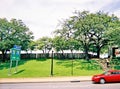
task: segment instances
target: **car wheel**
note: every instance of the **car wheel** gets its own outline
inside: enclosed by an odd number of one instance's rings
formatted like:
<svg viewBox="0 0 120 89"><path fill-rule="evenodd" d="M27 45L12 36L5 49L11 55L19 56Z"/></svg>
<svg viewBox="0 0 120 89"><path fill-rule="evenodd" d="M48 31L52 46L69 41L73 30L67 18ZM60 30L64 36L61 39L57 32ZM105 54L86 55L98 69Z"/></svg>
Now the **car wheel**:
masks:
<svg viewBox="0 0 120 89"><path fill-rule="evenodd" d="M100 84L105 84L105 79L100 79Z"/></svg>

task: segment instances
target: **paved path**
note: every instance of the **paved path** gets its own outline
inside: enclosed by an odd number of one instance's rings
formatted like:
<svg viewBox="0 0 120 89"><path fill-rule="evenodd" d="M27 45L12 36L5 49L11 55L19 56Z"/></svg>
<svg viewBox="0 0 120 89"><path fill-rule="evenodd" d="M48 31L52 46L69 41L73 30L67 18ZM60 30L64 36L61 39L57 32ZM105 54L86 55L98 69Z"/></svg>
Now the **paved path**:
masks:
<svg viewBox="0 0 120 89"><path fill-rule="evenodd" d="M41 83L48 82L77 82L90 81L91 80L91 76L78 76L76 77L49 77L35 78L0 78L0 83L26 83L29 82L27 83L41 82Z"/></svg>

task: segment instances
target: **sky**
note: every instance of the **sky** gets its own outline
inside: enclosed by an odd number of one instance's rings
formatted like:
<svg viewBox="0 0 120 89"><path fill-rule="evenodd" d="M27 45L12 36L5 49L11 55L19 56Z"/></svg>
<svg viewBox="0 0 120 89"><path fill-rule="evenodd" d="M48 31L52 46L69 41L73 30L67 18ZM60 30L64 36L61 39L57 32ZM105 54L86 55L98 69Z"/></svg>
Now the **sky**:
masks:
<svg viewBox="0 0 120 89"><path fill-rule="evenodd" d="M9 20L13 18L22 20L31 31L32 31L35 38L35 40L44 36L52 37L53 35L53 30L54 32L57 28L60 20L61 21L64 19L66 19L73 15L73 12L76 10L82 11L85 10L89 11L93 13L97 12L98 11L102 11L107 12L111 14L115 14L116 16L120 17L120 0L0 0L0 18L6 18Z"/></svg>

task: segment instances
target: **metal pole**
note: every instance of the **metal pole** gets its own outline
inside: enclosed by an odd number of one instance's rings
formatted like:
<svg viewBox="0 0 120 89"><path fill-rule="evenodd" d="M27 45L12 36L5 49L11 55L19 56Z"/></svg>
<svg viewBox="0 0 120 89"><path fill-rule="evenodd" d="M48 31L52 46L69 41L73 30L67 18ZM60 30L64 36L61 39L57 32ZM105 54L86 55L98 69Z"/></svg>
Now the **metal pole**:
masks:
<svg viewBox="0 0 120 89"><path fill-rule="evenodd" d="M15 73L17 73L18 61L17 59L16 62Z"/></svg>
<svg viewBox="0 0 120 89"><path fill-rule="evenodd" d="M71 49L72 55L72 63L71 72L72 77L73 75L73 51Z"/></svg>
<svg viewBox="0 0 120 89"><path fill-rule="evenodd" d="M71 75L73 75L73 65L74 67L73 60L73 50L71 50L72 56L72 62L71 71Z"/></svg>
<svg viewBox="0 0 120 89"><path fill-rule="evenodd" d="M10 68L8 74L9 77L11 74L12 62L12 60L10 60Z"/></svg>
<svg viewBox="0 0 120 89"><path fill-rule="evenodd" d="M53 52L52 50L52 54L51 65L51 76L53 76L53 55L54 57Z"/></svg>
<svg viewBox="0 0 120 89"><path fill-rule="evenodd" d="M73 58L72 60L72 64L71 75L73 75Z"/></svg>

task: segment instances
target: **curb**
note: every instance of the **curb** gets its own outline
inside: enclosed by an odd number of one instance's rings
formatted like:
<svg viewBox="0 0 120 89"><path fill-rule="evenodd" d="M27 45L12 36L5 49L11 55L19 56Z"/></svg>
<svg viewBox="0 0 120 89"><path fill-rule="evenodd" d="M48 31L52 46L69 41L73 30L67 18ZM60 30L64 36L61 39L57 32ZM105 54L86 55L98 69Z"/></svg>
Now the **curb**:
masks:
<svg viewBox="0 0 120 89"><path fill-rule="evenodd" d="M91 78L89 77L49 77L47 78L1 78L0 80L0 84L5 84L10 83L8 84L15 83L50 83L63 82L69 82L73 83L78 82L86 82L91 81Z"/></svg>
<svg viewBox="0 0 120 89"><path fill-rule="evenodd" d="M34 82L28 82L30 81L26 82L0 82L0 84L11 84L24 83L59 83L64 82L62 83L67 82L73 83L84 82L90 82L90 80L86 80L82 81L78 80L79 81L46 81Z"/></svg>

